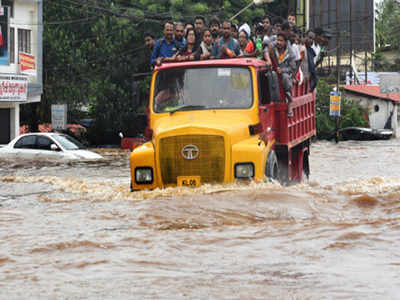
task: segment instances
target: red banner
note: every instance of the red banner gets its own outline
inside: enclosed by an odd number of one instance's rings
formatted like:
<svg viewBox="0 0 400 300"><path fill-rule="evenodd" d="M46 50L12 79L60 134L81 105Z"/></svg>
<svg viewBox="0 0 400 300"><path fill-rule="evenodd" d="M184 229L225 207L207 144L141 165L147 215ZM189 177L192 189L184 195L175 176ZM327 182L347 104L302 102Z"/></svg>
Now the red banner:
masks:
<svg viewBox="0 0 400 300"><path fill-rule="evenodd" d="M29 70L36 70L35 61L35 57L31 55L25 53L21 53L19 54L20 62L20 71L23 72Z"/></svg>

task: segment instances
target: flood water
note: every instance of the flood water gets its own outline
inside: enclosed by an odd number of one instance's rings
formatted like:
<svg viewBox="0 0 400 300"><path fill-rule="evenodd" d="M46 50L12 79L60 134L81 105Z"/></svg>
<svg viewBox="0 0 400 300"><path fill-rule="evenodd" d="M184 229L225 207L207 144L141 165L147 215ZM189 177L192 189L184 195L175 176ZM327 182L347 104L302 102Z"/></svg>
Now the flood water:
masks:
<svg viewBox="0 0 400 300"><path fill-rule="evenodd" d="M179 188L131 193L129 187L128 153L115 150L105 150L106 161L101 163L79 163L71 164L48 162L0 161L0 299L400 299L400 140L394 139L387 141L355 142L351 141L338 143L316 142L311 146L311 177L307 184L283 187L276 183L218 186L203 186L197 189Z"/></svg>

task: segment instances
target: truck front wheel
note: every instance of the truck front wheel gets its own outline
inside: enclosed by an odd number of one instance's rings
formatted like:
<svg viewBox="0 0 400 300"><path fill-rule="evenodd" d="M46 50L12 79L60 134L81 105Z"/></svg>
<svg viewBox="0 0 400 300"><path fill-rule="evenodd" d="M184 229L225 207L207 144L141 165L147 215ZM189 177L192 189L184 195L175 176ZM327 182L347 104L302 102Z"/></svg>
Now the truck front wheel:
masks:
<svg viewBox="0 0 400 300"><path fill-rule="evenodd" d="M268 156L268 157L266 165L265 174L267 178L275 180L279 180L279 167L277 157L275 151L271 150Z"/></svg>

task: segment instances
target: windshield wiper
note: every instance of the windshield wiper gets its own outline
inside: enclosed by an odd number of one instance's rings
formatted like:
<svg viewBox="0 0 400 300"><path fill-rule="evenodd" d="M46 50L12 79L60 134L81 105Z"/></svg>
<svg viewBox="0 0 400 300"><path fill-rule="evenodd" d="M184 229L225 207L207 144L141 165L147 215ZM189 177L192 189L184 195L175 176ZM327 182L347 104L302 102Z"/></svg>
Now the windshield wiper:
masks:
<svg viewBox="0 0 400 300"><path fill-rule="evenodd" d="M174 110L169 111L169 112L171 115L176 112L180 111L193 110L199 110L204 109L207 107L203 105L185 105L187 106L183 106L178 108Z"/></svg>

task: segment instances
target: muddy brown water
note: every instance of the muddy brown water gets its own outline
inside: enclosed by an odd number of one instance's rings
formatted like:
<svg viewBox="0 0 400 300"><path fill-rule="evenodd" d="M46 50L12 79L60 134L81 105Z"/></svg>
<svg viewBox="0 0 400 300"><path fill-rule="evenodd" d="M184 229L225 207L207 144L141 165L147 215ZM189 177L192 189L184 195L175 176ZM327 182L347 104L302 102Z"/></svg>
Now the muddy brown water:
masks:
<svg viewBox="0 0 400 300"><path fill-rule="evenodd" d="M217 186L203 186L197 189L180 188L130 193L128 153L115 150L101 151L107 159L100 163L65 163L0 160L0 299L400 299L400 140L394 139L387 141L358 142L352 141L339 143L319 142L313 144L311 150L311 177L307 184L285 187L275 183Z"/></svg>

